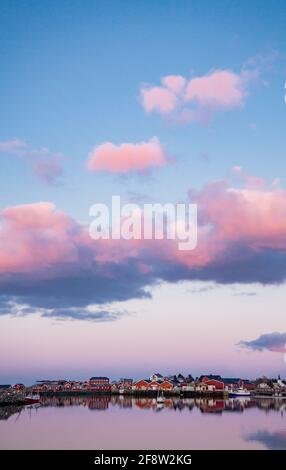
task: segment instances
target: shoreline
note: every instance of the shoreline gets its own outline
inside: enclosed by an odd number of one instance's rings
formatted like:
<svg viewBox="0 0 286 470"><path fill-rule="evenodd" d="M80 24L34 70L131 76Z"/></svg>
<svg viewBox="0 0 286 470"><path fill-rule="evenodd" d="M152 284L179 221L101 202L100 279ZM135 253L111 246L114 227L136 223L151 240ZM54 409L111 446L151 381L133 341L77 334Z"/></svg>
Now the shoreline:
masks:
<svg viewBox="0 0 286 470"><path fill-rule="evenodd" d="M158 394L157 390L146 391L126 391L122 393L111 391L45 391L39 392L40 397L54 397L83 396L132 396L136 398L145 397L156 398ZM221 391L211 392L179 391L164 391L164 397L183 398L194 398L198 397L217 398L228 398L228 392L219 392Z"/></svg>

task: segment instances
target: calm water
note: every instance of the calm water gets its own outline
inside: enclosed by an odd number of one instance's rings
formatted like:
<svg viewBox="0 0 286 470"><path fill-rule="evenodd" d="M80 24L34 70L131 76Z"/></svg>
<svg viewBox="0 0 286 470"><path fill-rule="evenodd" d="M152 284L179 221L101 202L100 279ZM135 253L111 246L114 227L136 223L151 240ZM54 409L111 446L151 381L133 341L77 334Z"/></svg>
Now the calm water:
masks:
<svg viewBox="0 0 286 470"><path fill-rule="evenodd" d="M286 449L286 399L235 399L230 400L176 399L167 400L164 405L158 406L156 400L101 396L90 398L45 398L39 406L19 408L0 408L0 449L169 449Z"/></svg>

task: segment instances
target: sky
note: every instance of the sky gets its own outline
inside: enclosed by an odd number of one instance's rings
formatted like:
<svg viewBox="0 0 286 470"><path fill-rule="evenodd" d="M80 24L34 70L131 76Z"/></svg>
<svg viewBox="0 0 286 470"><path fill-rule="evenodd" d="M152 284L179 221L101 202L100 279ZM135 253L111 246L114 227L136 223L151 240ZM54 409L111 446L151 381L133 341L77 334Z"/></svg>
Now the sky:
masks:
<svg viewBox="0 0 286 470"><path fill-rule="evenodd" d="M220 0L140 1L63 0L46 2L5 0L0 3L0 182L0 351L2 360L0 383L26 382L48 378L85 378L96 375L145 377L156 371L163 373L218 373L223 375L248 377L286 375L285 349L286 207L285 173L286 75L286 2ZM90 207L96 203L110 204L113 195L119 195L125 203L196 203L198 210L198 245L193 251L181 251L171 240L92 240L89 235Z"/></svg>

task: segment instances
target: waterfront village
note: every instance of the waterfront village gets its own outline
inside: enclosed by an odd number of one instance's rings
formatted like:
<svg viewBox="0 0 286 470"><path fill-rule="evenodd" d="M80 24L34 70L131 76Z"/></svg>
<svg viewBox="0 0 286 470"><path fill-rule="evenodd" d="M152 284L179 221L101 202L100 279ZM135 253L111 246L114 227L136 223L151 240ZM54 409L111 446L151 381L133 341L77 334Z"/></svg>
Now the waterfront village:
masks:
<svg viewBox="0 0 286 470"><path fill-rule="evenodd" d="M40 380L30 387L20 383L13 385L5 384L0 386L0 405L25 402L32 402L43 397L55 396L106 395L127 395L156 397L162 400L167 396L198 397L210 397L223 398L245 396L277 397L286 398L286 381L279 376L274 379L263 377L253 380L236 377L223 377L219 375L205 374L195 378L190 374L186 376L180 374L165 376L159 373L154 373L148 378L136 380L125 378L112 382L108 377L100 376L95 376L86 381L64 380Z"/></svg>

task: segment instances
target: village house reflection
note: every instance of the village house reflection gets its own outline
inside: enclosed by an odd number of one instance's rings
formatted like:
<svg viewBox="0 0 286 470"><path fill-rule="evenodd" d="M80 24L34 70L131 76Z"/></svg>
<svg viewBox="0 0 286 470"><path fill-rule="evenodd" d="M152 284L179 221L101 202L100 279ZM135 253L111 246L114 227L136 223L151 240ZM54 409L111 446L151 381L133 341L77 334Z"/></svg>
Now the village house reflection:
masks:
<svg viewBox="0 0 286 470"><path fill-rule="evenodd" d="M219 399L209 398L184 398L170 397L165 399L164 403L158 404L156 398L148 397L136 397L117 395L96 395L92 396L84 396L42 397L40 407L84 406L91 410L99 411L106 410L110 407L130 408L134 407L142 409L157 411L167 409L177 411L187 410L191 411L195 408L199 409L202 413L227 413L232 412L241 413L253 408L257 408L267 413L271 411L279 412L283 415L286 410L286 400L282 398L277 398L273 399L269 398L262 399L248 398Z"/></svg>

